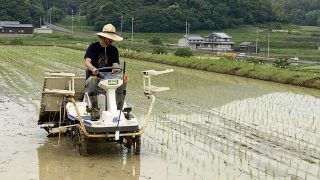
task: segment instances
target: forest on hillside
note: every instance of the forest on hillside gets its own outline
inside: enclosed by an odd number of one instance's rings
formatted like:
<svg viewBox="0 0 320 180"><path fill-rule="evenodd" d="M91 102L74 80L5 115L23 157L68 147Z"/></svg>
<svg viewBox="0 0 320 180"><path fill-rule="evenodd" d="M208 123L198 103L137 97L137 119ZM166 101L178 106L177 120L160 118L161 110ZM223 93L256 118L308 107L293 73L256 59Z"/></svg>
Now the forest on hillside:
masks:
<svg viewBox="0 0 320 180"><path fill-rule="evenodd" d="M60 22L66 15L77 14L80 12L82 16L86 16L87 22L97 30L100 30L103 25L108 22L113 23L118 29L122 23L124 31L130 31L132 18L134 18L135 27L136 31L145 32L174 32L183 30L186 22L190 23L192 30L215 29L220 29L234 27L246 24L261 24L271 22L291 23L299 25L305 25L320 26L320 0L217 0L116 0L34 0L0 0L0 14L1 20L17 20L23 23L31 23L38 26L40 17L42 17L42 21L47 21L51 15L51 22Z"/></svg>

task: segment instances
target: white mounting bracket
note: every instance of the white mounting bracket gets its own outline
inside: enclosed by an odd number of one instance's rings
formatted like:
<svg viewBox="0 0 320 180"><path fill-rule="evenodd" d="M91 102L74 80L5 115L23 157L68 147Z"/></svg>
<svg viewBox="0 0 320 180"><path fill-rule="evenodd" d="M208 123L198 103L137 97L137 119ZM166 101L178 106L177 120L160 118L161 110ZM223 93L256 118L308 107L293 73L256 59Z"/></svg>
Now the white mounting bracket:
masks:
<svg viewBox="0 0 320 180"><path fill-rule="evenodd" d="M154 76L168 73L173 72L173 69L165 69L167 70L159 71L153 70L149 70L143 71L143 79L144 91L145 95L149 95L154 94L157 92L165 91L171 89L168 87L159 87L152 85L151 84L151 76Z"/></svg>

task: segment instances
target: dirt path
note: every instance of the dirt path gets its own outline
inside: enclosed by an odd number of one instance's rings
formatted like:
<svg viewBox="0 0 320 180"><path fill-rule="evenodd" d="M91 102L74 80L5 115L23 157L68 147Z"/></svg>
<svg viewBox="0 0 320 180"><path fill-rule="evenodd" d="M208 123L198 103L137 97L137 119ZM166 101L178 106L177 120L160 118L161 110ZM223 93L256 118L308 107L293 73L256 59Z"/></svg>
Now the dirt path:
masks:
<svg viewBox="0 0 320 180"><path fill-rule="evenodd" d="M48 28L50 28L56 31L64 32L70 34L74 36L81 37L87 37L91 34L86 33L74 32L72 32L72 30L67 29L63 27L47 23L44 24L46 24Z"/></svg>

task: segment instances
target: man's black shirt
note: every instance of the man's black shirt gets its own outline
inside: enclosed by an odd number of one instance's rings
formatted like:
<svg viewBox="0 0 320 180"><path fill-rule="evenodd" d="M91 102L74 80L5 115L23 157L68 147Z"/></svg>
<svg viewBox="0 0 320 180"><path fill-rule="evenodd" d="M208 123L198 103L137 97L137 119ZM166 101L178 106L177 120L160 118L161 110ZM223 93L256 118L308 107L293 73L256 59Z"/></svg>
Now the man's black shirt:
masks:
<svg viewBox="0 0 320 180"><path fill-rule="evenodd" d="M99 42L95 42L90 45L86 51L85 56L84 54L84 59L89 58L91 59L91 64L96 68L108 67L112 67L113 63L117 63L120 64L119 61L119 56L118 49L115 47L111 45L110 45L105 48L101 46ZM86 74L86 78L93 75L91 71L89 70L87 70ZM110 71L112 70L107 70Z"/></svg>

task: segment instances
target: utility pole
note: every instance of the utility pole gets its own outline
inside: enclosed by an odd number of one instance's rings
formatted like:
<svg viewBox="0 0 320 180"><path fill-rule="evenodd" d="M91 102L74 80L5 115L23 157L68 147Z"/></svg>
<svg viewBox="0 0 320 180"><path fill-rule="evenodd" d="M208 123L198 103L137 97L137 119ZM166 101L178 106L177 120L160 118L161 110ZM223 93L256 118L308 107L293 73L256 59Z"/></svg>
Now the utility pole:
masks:
<svg viewBox="0 0 320 180"><path fill-rule="evenodd" d="M256 45L256 54L258 54L258 48L259 34L259 29L257 28L256 34L257 32Z"/></svg>
<svg viewBox="0 0 320 180"><path fill-rule="evenodd" d="M188 24L188 35L190 35L190 26L191 26L189 22Z"/></svg>
<svg viewBox="0 0 320 180"><path fill-rule="evenodd" d="M49 23L51 26L51 7L49 10Z"/></svg>
<svg viewBox="0 0 320 180"><path fill-rule="evenodd" d="M71 9L72 17L71 22L72 20L72 34L73 32L73 9Z"/></svg>
<svg viewBox="0 0 320 180"><path fill-rule="evenodd" d="M41 16L40 19L40 24L39 22L40 25L40 29L41 27Z"/></svg>
<svg viewBox="0 0 320 180"><path fill-rule="evenodd" d="M79 27L80 25L80 8L79 10L79 17L78 15Z"/></svg>
<svg viewBox="0 0 320 180"><path fill-rule="evenodd" d="M187 37L188 33L188 24L187 20L185 24L186 28L185 26L186 30L186 34L185 34Z"/></svg>
<svg viewBox="0 0 320 180"><path fill-rule="evenodd" d="M271 29L269 29L268 32L268 57L269 59L270 51L270 33Z"/></svg>
<svg viewBox="0 0 320 180"><path fill-rule="evenodd" d="M134 21L134 17L132 17L132 34L131 45L133 45L133 27Z"/></svg>
<svg viewBox="0 0 320 180"><path fill-rule="evenodd" d="M121 33L122 35L123 27L123 13L121 16Z"/></svg>

